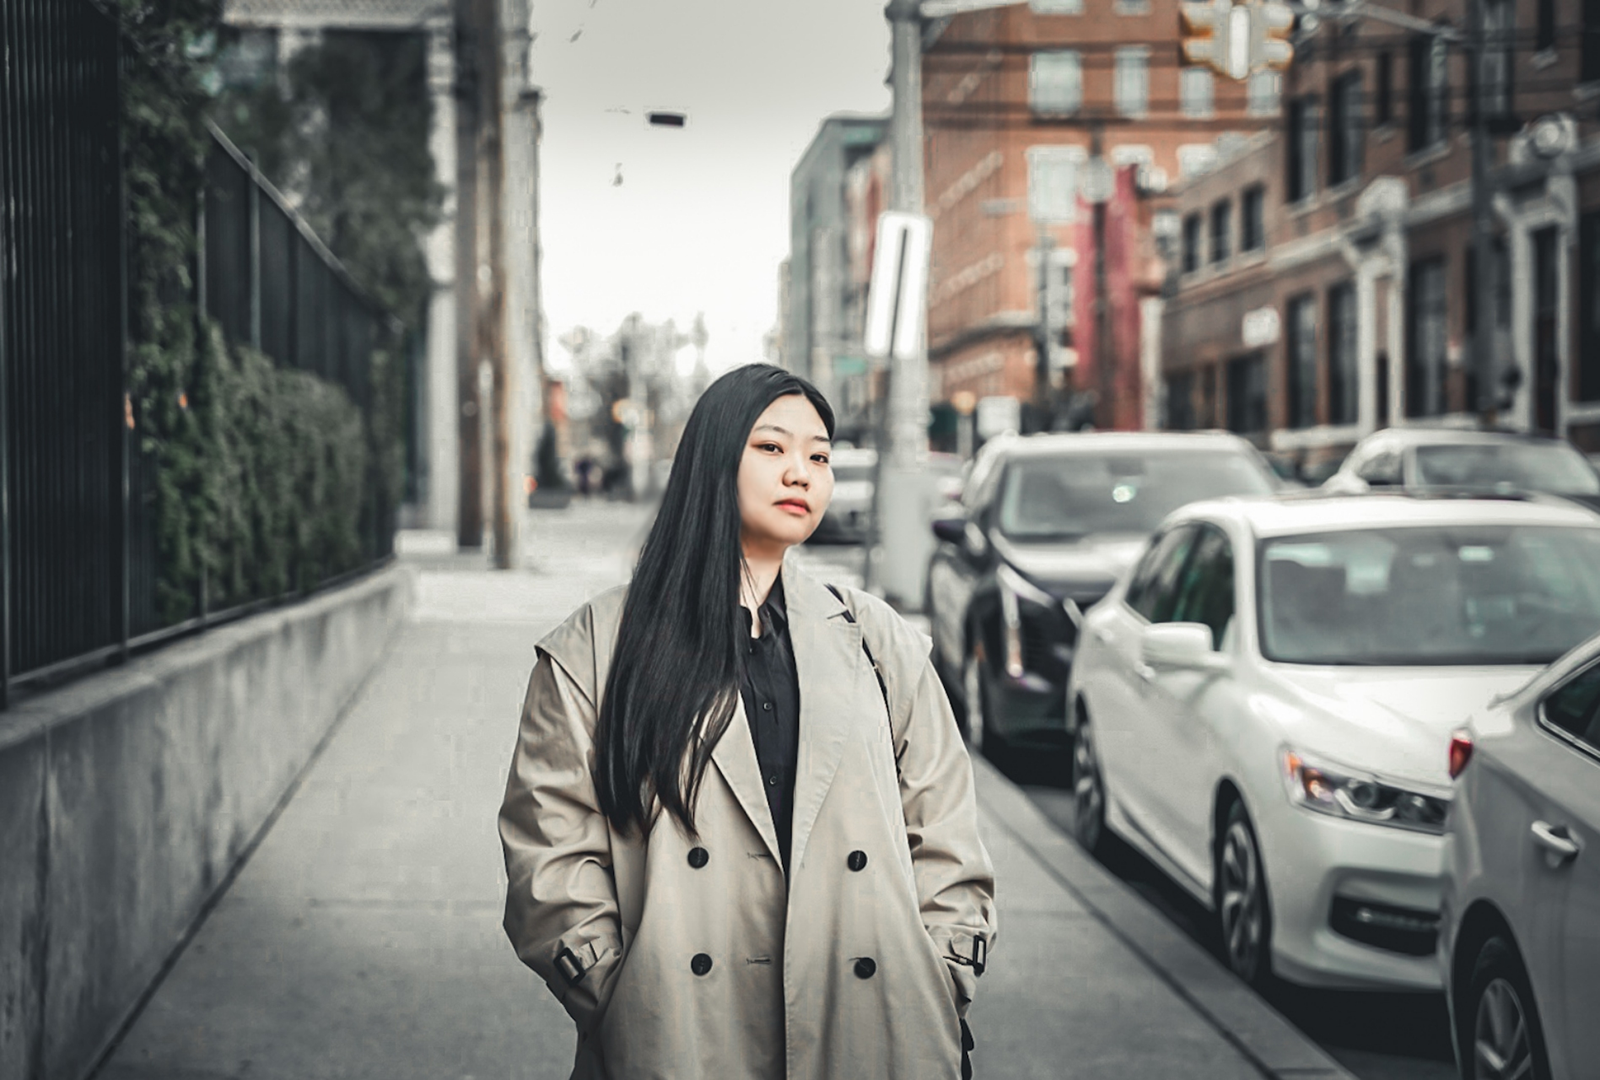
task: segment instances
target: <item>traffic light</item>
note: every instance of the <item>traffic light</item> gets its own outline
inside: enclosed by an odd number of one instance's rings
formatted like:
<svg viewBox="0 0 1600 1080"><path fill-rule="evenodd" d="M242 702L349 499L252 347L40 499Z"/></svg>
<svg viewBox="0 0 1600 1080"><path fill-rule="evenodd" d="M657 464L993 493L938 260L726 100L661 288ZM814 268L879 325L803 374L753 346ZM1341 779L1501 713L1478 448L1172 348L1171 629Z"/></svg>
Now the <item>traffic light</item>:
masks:
<svg viewBox="0 0 1600 1080"><path fill-rule="evenodd" d="M1294 54L1294 46L1287 40L1294 26L1295 14L1287 4L1267 0L1252 4L1250 53L1252 70L1268 69L1282 71L1291 65Z"/></svg>
<svg viewBox="0 0 1600 1080"><path fill-rule="evenodd" d="M1230 0L1205 0L1180 3L1180 61L1187 66L1205 66L1228 78L1242 81L1253 72L1267 69L1282 70L1292 62L1294 48L1287 39L1294 25L1294 13L1288 5L1274 0L1249 0L1237 4Z"/></svg>
<svg viewBox="0 0 1600 1080"><path fill-rule="evenodd" d="M1201 0L1201 2L1180 2L1180 58L1183 65L1211 67L1222 72L1229 15L1233 7L1232 0Z"/></svg>

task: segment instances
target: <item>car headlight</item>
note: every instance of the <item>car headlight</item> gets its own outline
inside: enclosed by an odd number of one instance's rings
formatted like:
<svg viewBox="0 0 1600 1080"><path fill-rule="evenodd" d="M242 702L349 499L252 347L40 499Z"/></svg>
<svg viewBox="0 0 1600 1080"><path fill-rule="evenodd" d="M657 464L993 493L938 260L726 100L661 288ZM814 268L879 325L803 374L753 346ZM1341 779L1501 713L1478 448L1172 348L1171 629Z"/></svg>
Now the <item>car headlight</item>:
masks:
<svg viewBox="0 0 1600 1080"><path fill-rule="evenodd" d="M1298 752L1286 749L1281 756L1290 800L1309 810L1351 820L1433 834L1442 834L1449 805L1449 798L1413 790L1368 774L1315 761Z"/></svg>

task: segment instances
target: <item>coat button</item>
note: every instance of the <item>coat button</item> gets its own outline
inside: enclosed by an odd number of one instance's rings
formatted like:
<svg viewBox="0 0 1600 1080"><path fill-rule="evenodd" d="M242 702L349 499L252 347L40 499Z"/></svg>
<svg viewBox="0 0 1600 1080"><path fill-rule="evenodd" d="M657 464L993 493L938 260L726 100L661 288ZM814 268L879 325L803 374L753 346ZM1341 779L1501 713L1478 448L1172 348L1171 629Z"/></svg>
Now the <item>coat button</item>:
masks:
<svg viewBox="0 0 1600 1080"><path fill-rule="evenodd" d="M691 849L688 853L687 859L690 866L695 869L700 869L707 865L709 857L707 850L698 846Z"/></svg>
<svg viewBox="0 0 1600 1080"><path fill-rule="evenodd" d="M864 851L856 850L849 853L847 857L847 865L850 870L857 873L866 867L868 860L867 856Z"/></svg>
<svg viewBox="0 0 1600 1080"><path fill-rule="evenodd" d="M870 978L875 974L876 968L875 962L870 957L863 957L856 960L854 967L854 974L859 978L864 980Z"/></svg>
<svg viewBox="0 0 1600 1080"><path fill-rule="evenodd" d="M694 956L691 960L691 971L697 976L704 976L712 969L712 959L708 954L700 953Z"/></svg>

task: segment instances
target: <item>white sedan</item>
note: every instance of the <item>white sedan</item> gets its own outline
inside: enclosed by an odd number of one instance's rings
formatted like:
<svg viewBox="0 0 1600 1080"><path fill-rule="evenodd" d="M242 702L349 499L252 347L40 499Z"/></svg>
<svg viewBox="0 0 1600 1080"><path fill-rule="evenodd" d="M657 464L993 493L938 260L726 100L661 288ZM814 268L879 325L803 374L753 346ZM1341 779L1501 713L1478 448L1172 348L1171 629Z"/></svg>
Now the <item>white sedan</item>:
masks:
<svg viewBox="0 0 1600 1080"><path fill-rule="evenodd" d="M1275 974L1298 983L1331 987L1436 989L1443 829L1452 792L1447 765L1451 733L1473 714L1600 629L1600 526L1592 514L1553 499L1471 499L1392 494L1198 502L1169 517L1132 570L1086 617L1068 694L1078 839L1093 851L1107 828L1141 851L1216 913L1228 963L1245 980L1262 983Z"/></svg>

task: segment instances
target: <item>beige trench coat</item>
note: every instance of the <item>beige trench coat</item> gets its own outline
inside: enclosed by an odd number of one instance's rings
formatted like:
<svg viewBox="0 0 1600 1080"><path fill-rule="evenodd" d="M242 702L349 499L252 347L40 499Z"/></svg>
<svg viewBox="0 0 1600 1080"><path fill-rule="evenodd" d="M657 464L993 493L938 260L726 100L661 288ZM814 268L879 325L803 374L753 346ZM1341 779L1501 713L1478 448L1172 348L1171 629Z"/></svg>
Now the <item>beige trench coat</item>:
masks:
<svg viewBox="0 0 1600 1080"><path fill-rule="evenodd" d="M959 1026L995 932L992 866L977 833L971 764L929 660L929 642L879 600L844 589L855 623L825 586L786 563L782 576L802 703L789 878L786 882L742 704L713 751L697 804L698 837L692 838L659 809L647 837L618 833L599 812L592 777L596 701L605 684L625 594L620 588L591 601L539 644L500 822L509 882L504 926L520 958L542 977L578 1025L574 1078L941 1079L959 1076ZM882 671L893 716L886 719L884 695L862 648L863 634Z"/></svg>

